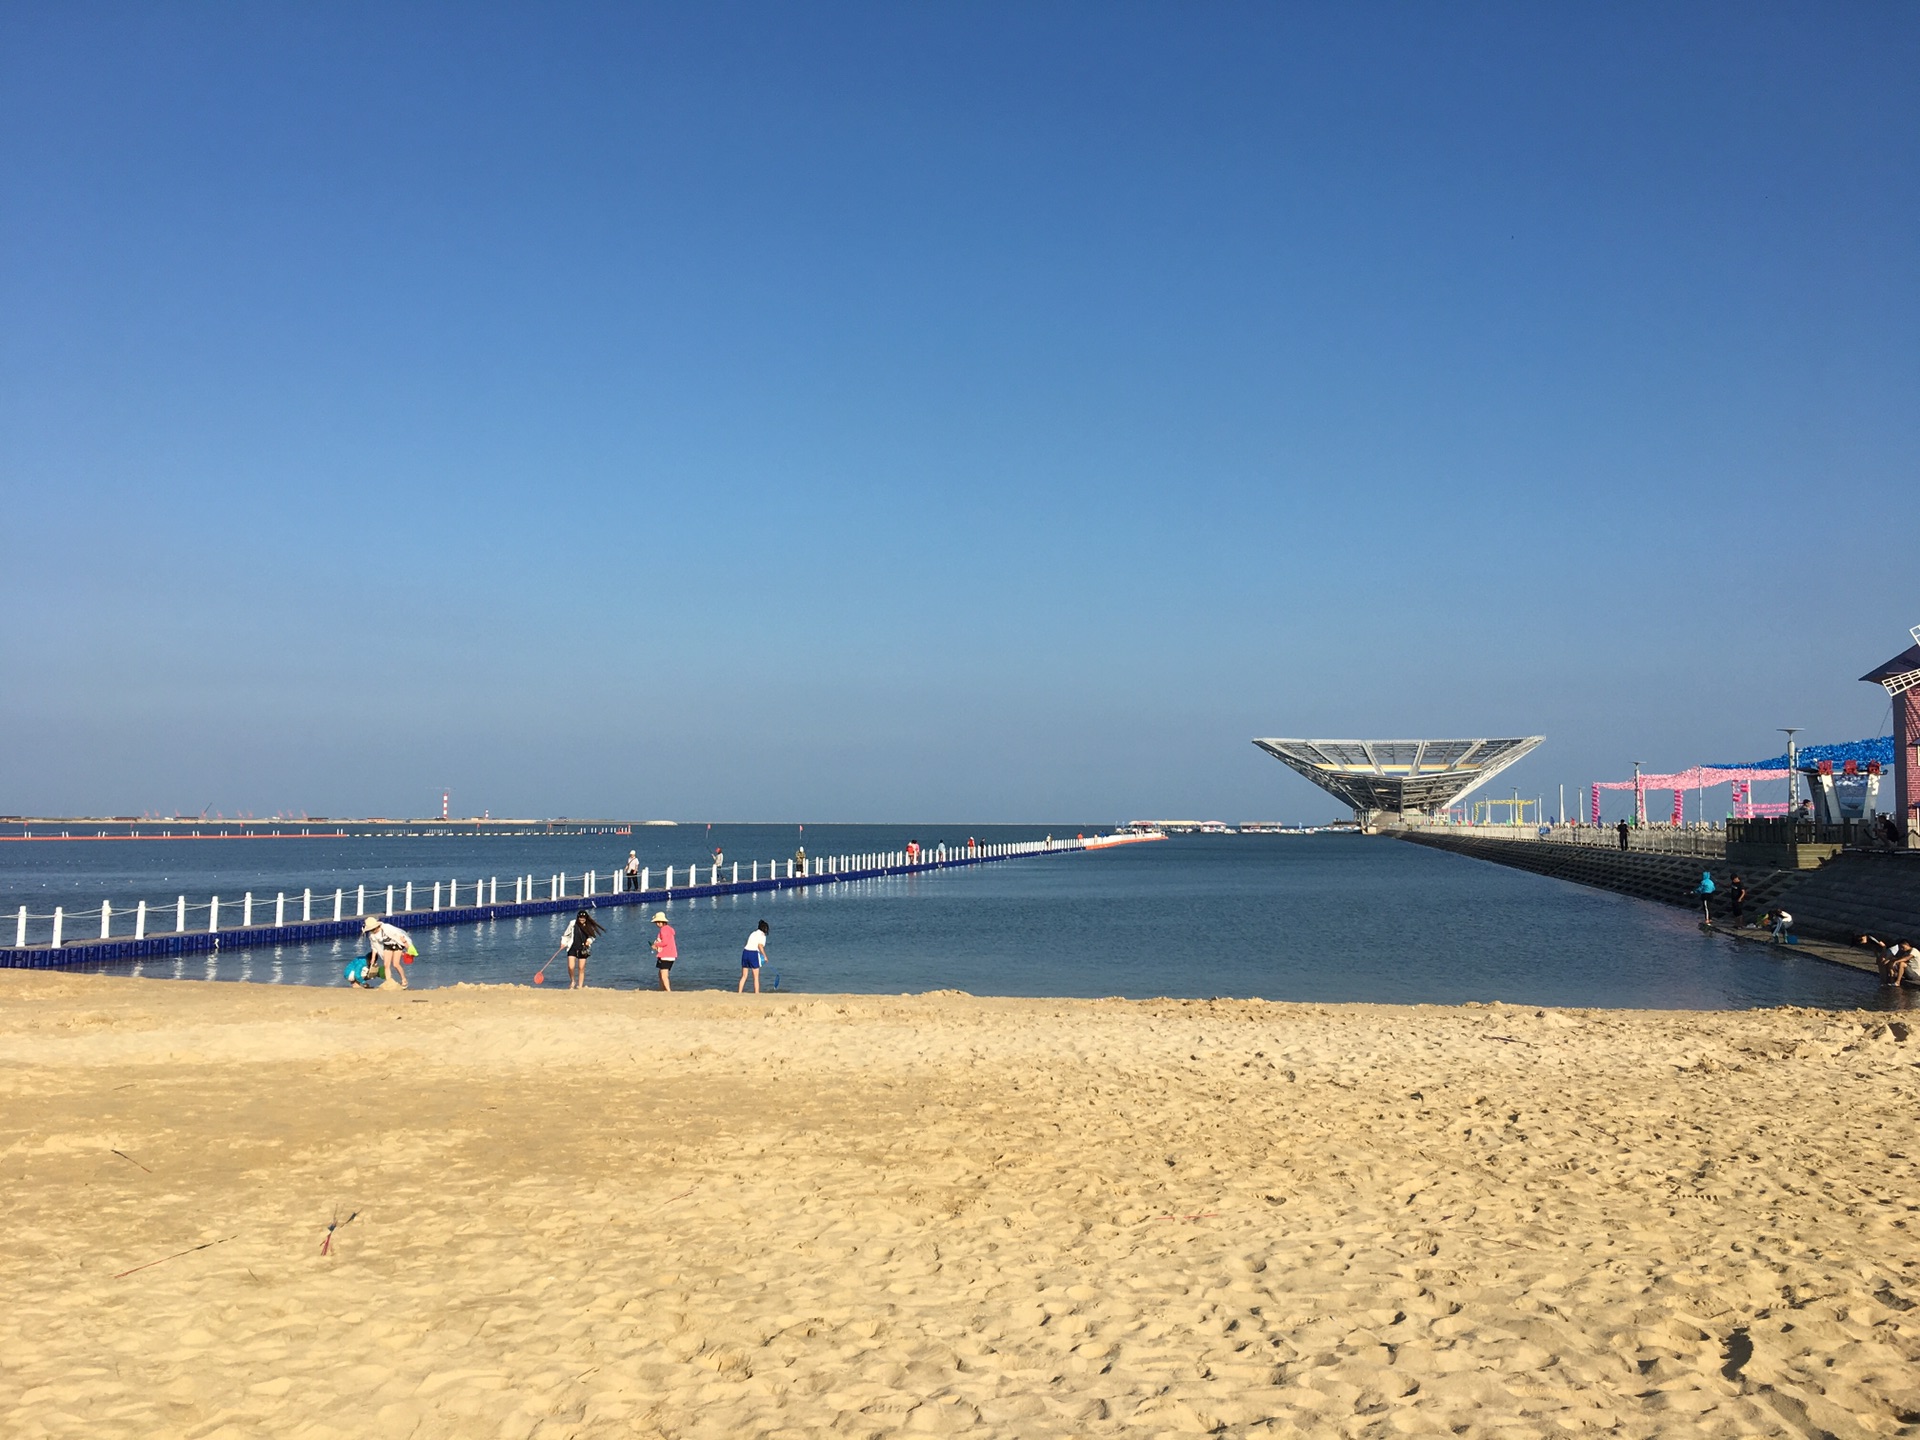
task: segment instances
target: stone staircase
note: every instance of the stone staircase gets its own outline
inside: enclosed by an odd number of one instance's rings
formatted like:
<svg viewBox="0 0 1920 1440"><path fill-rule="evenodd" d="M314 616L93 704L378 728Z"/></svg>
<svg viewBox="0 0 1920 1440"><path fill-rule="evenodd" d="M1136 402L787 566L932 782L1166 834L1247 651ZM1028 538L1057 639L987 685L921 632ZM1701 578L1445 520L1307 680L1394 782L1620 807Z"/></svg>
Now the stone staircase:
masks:
<svg viewBox="0 0 1920 1440"><path fill-rule="evenodd" d="M1833 858L1815 870L1793 875L1780 900L1794 916L1794 931L1818 938L1843 941L1865 931L1886 939L1904 938L1920 946L1920 854L1910 852L1847 852Z"/></svg>

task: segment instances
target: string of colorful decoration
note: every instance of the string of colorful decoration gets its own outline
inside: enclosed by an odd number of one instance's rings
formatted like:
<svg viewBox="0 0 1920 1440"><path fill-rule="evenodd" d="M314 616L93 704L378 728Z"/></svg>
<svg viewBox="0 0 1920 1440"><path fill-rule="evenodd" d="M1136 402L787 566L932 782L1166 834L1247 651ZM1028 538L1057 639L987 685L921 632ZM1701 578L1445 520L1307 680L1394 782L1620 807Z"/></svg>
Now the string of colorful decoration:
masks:
<svg viewBox="0 0 1920 1440"><path fill-rule="evenodd" d="M1685 792L1731 785L1735 819L1784 815L1790 807L1786 802L1755 802L1750 799L1753 781L1788 779L1794 773L1788 766L1789 757L1785 753L1770 760L1703 765L1667 774L1643 774L1632 780L1592 783L1590 801L1591 824L1601 824L1601 791L1669 790L1673 792L1672 824L1683 824ZM1894 763L1894 744L1891 735L1838 744L1810 746L1797 750L1794 758L1802 769L1823 769L1850 774L1889 771ZM1644 818L1644 800L1635 809Z"/></svg>

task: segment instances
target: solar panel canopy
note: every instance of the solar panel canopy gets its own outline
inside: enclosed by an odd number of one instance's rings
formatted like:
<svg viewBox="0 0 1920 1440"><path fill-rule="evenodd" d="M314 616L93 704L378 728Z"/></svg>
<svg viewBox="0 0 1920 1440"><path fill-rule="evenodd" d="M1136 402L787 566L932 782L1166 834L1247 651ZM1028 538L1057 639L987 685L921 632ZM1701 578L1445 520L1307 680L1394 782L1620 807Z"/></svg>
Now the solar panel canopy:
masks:
<svg viewBox="0 0 1920 1440"><path fill-rule="evenodd" d="M1254 744L1351 807L1363 825L1370 825L1384 816L1437 814L1542 744L1543 736L1508 738L1363 740L1359 739L1254 739Z"/></svg>

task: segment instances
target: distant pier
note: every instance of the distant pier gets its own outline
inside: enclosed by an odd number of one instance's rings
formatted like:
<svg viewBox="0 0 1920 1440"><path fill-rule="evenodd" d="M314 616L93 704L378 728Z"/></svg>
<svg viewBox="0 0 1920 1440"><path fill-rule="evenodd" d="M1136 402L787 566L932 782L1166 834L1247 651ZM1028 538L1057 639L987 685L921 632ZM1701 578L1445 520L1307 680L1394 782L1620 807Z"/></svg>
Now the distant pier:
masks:
<svg viewBox="0 0 1920 1440"><path fill-rule="evenodd" d="M400 838L458 837L473 838L604 835L630 835L638 828L672 828L676 822L565 818L417 818L413 819L312 817L257 819L250 818L62 817L0 816L0 842L177 840Z"/></svg>

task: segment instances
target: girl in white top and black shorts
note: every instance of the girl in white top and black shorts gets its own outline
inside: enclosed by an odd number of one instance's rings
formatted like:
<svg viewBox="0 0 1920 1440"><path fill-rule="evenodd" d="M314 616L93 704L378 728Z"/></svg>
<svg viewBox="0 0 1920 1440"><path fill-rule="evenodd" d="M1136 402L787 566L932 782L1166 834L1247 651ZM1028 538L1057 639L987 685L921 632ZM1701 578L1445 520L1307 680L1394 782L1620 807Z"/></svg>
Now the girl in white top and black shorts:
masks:
<svg viewBox="0 0 1920 1440"><path fill-rule="evenodd" d="M755 992L760 993L760 972L765 959L770 926L765 920L761 920L747 939L741 957L742 970L737 993L744 993L748 977L752 975Z"/></svg>

